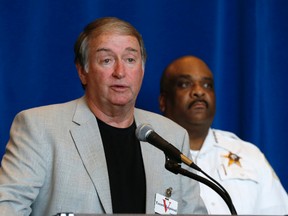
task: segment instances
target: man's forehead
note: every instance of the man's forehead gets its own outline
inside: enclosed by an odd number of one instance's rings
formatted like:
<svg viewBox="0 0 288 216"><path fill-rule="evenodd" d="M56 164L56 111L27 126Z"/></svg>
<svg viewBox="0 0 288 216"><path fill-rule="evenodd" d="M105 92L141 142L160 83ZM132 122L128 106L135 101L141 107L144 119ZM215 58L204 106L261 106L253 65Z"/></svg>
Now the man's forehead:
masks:
<svg viewBox="0 0 288 216"><path fill-rule="evenodd" d="M182 58L175 61L170 65L169 69L170 73L181 74L188 74L192 76L195 75L200 76L213 77L213 75L209 68L204 62L199 59L190 57L185 57L187 58Z"/></svg>
<svg viewBox="0 0 288 216"><path fill-rule="evenodd" d="M103 44L124 43L129 43L129 46L132 46L136 48L140 47L140 45L136 37L131 35L127 35L112 33L104 34L104 33L92 38L91 38L90 42L93 47L93 45L95 46Z"/></svg>
<svg viewBox="0 0 288 216"><path fill-rule="evenodd" d="M131 36L124 36L125 38L121 37L120 35L118 40L118 36L107 38L100 36L96 38L95 38L91 41L90 48L90 50L96 53L112 54L121 52L122 53L132 53L136 54L137 53L141 54L140 51L140 47L138 42L137 39ZM126 38L128 37L130 37L130 38Z"/></svg>

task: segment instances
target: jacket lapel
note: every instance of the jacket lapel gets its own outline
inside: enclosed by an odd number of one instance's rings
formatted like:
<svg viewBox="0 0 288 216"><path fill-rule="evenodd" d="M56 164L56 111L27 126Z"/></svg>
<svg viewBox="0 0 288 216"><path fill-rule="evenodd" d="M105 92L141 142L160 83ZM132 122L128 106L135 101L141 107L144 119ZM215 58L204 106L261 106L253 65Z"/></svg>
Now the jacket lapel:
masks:
<svg viewBox="0 0 288 216"><path fill-rule="evenodd" d="M100 200L103 206L105 213L112 213L112 207L110 191L109 180L106 162L105 154L97 122L95 117L86 104L84 97L79 100L75 113L73 120L79 126L74 128L70 131L80 156L87 171L93 183Z"/></svg>
<svg viewBox="0 0 288 216"><path fill-rule="evenodd" d="M161 181L159 181L159 176L157 173L161 173L165 164L165 159L163 156L164 154L159 150L154 151L156 147L146 142L140 142L142 154L145 172L146 178L146 213L154 212L154 206L155 192L157 192L162 193L161 189L162 191L163 186ZM151 123L151 119L143 113L141 113L136 107L134 114L136 124L137 128L140 124L145 123ZM161 161L161 158L163 158L163 162ZM157 172L153 173L152 170ZM164 163L162 167L162 164L158 163ZM153 167L153 169L150 168Z"/></svg>

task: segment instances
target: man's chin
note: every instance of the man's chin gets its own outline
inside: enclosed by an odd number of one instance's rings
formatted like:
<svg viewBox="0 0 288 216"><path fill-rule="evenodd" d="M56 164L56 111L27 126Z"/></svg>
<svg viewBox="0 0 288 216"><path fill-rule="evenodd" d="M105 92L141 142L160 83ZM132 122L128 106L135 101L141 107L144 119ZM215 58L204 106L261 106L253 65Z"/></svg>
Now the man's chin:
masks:
<svg viewBox="0 0 288 216"><path fill-rule="evenodd" d="M202 108L202 110L198 109L196 110L190 110L190 111L187 117L189 119L196 120L194 121L199 120L204 120L208 118L207 112L205 109L205 112Z"/></svg>
<svg viewBox="0 0 288 216"><path fill-rule="evenodd" d="M119 107L124 106L134 106L135 104L135 102L133 100L124 98L123 99L119 98L115 100L113 100L111 101L112 105L117 106L121 106Z"/></svg>

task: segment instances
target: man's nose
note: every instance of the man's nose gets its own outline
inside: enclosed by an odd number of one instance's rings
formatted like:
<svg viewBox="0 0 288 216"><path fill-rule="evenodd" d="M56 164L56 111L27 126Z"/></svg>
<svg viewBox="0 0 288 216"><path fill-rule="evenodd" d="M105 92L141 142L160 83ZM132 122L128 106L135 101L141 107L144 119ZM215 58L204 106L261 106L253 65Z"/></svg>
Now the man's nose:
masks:
<svg viewBox="0 0 288 216"><path fill-rule="evenodd" d="M202 97L205 93L205 92L202 86L198 85L194 85L193 87L192 85L191 92L191 96L198 97Z"/></svg>
<svg viewBox="0 0 288 216"><path fill-rule="evenodd" d="M113 71L113 76L119 79L123 78L125 75L125 68L124 64L120 61L119 61L115 64L114 73Z"/></svg>

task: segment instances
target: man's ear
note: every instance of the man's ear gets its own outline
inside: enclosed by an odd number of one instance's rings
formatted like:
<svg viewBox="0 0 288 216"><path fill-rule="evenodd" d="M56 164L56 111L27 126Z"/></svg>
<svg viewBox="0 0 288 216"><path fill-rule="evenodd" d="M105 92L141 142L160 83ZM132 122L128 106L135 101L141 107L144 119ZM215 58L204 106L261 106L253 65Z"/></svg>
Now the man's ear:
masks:
<svg viewBox="0 0 288 216"><path fill-rule="evenodd" d="M79 77L83 86L86 86L87 84L87 76L88 74L85 70L83 66L82 66L78 63L77 62L76 67L78 74Z"/></svg>
<svg viewBox="0 0 288 216"><path fill-rule="evenodd" d="M166 102L165 93L161 93L158 99L159 103L159 108L162 113L164 113L166 108Z"/></svg>

